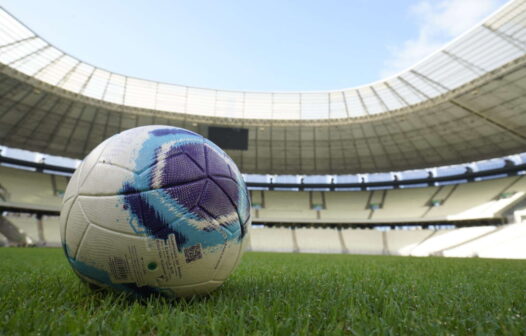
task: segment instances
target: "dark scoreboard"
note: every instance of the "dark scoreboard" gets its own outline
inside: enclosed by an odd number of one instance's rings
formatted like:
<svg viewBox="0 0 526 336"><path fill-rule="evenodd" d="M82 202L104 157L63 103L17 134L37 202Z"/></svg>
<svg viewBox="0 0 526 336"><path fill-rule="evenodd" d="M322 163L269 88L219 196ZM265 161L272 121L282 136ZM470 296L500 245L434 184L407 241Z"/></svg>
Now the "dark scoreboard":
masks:
<svg viewBox="0 0 526 336"><path fill-rule="evenodd" d="M208 138L213 142L220 147L225 150L248 150L248 129L244 128L238 128L222 127L210 126L208 129Z"/></svg>

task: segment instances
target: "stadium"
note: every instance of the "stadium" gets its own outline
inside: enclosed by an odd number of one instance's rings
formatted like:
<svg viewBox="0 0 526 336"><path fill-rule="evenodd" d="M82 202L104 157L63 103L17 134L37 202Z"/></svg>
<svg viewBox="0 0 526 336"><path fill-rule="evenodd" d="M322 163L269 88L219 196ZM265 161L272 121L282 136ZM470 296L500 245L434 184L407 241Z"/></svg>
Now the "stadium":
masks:
<svg viewBox="0 0 526 336"><path fill-rule="evenodd" d="M526 0L511 0L483 21L415 65L391 77L359 87L329 91L281 92L235 91L192 87L140 79L90 65L51 44L0 6L0 231L1 309L0 333L5 334L478 334L525 334L526 318ZM149 298L145 301L132 300L117 294L90 290L75 278L63 256L59 218L67 185L82 160L105 139L134 127L164 125L184 128L210 139L230 156L243 175L249 191L252 223L242 263L222 287L208 297L173 302L164 298ZM93 226L102 225L95 216L86 219Z"/></svg>

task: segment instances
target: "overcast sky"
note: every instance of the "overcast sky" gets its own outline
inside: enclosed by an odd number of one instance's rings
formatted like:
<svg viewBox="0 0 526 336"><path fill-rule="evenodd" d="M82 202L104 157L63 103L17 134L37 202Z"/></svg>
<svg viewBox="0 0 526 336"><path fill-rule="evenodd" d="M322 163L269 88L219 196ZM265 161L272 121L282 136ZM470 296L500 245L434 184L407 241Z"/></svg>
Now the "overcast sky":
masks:
<svg viewBox="0 0 526 336"><path fill-rule="evenodd" d="M223 89L267 90L280 91L341 89L369 83L397 72L413 64L465 31L504 4L506 0L325 0L321 1L301 0L290 1L276 0L263 0L237 1L231 0L145 1L135 0L121 1L107 0L73 1L1 0L1 5L38 34L60 49L96 66L127 75L185 85Z"/></svg>

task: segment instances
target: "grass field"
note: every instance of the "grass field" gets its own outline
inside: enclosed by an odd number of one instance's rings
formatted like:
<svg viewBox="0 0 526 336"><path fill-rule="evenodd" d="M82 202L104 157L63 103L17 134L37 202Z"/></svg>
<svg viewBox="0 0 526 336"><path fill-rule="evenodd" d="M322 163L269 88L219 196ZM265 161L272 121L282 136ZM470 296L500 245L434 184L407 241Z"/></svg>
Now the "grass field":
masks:
<svg viewBox="0 0 526 336"><path fill-rule="evenodd" d="M0 251L0 334L52 334L167 335L273 334L280 335L303 334L397 335L486 334L526 335L526 261L333 255L246 253L238 269L219 290L207 297L175 301L154 297L141 301L106 292L89 290L73 273L60 249L28 249L4 248Z"/></svg>

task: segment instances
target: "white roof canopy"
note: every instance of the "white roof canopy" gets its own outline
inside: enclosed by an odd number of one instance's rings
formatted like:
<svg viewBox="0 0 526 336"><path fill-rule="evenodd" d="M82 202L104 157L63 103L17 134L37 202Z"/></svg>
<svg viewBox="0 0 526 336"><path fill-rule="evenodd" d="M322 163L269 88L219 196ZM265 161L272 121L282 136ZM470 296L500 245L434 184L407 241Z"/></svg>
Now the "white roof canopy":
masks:
<svg viewBox="0 0 526 336"><path fill-rule="evenodd" d="M256 92L216 90L169 84L129 77L92 66L66 54L37 35L4 10L0 8L0 62L27 75L57 87L98 100L138 108L212 117L223 117L245 119L301 120L357 118L399 110L421 103L455 89L525 54L526 50L526 2L519 0L509 3L479 26L475 27L440 50L411 68L385 80L354 88L321 92Z"/></svg>

